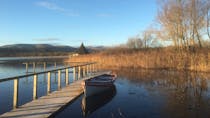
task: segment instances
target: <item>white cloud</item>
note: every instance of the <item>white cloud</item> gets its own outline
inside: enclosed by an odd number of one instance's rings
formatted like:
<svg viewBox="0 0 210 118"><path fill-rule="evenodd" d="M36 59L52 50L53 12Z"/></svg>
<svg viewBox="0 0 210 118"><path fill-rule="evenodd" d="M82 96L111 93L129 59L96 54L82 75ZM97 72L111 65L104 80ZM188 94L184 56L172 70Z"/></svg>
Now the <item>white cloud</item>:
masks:
<svg viewBox="0 0 210 118"><path fill-rule="evenodd" d="M39 6L52 10L63 11L65 11L65 9L58 6L56 4L44 1L39 2L35 3Z"/></svg>
<svg viewBox="0 0 210 118"><path fill-rule="evenodd" d="M59 12L69 16L80 16L78 14L73 12L72 10L66 9L57 5L57 4L45 1L39 1L41 2L36 2L36 5L47 9Z"/></svg>

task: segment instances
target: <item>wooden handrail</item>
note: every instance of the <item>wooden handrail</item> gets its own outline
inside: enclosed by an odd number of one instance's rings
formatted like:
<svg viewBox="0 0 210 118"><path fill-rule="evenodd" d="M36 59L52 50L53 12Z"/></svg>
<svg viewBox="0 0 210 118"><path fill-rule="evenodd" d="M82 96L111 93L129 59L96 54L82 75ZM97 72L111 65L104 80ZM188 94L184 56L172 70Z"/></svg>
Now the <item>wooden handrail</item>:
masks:
<svg viewBox="0 0 210 118"><path fill-rule="evenodd" d="M7 81L13 80L16 79L20 79L25 77L29 77L30 76L42 74L55 71L60 70L64 70L64 69L77 67L89 65L95 64L97 62L93 62L89 63L81 64L73 66L63 67L55 69L47 70L48 71L36 72L34 73L21 75L17 76L11 77L0 79L0 83Z"/></svg>
<svg viewBox="0 0 210 118"><path fill-rule="evenodd" d="M74 80L81 79L81 74L85 75L84 76L88 75L88 73L92 71L90 70L92 69L88 70L88 65L89 66L96 63L96 62L87 63L83 63L76 65L72 66L64 67L59 68L45 71L29 74L23 75L12 77L1 79L0 78L0 83L7 81L9 81L14 80L13 103L13 108L17 108L18 106L19 83L19 79L26 77L33 76L33 100L37 99L37 88L38 84L37 82L39 73L40 74L42 74L47 73L48 77L47 86L47 93L48 95L51 91L51 72L59 71L58 72L58 86L57 90L60 90L61 88L61 71L64 70L65 70L65 79L66 87L69 83L69 80L68 82L69 76L69 68L73 68L73 74ZM76 78L76 67L78 67L78 75ZM92 72L94 72L94 68L93 67ZM86 65L87 67L85 67Z"/></svg>

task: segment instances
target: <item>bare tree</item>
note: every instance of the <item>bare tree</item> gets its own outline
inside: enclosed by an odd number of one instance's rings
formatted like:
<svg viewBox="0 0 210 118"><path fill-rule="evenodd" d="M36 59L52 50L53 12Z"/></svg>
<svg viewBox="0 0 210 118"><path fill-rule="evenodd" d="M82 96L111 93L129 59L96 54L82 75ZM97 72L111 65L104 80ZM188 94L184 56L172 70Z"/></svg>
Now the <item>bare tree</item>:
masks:
<svg viewBox="0 0 210 118"><path fill-rule="evenodd" d="M157 17L157 19L165 33L165 36L173 41L175 46L181 49L189 47L191 45L195 46L197 43L201 48L202 46L202 33L205 26L204 19L205 19L204 8L206 8L204 2L205 4L205 0L159 0L159 9Z"/></svg>
<svg viewBox="0 0 210 118"><path fill-rule="evenodd" d="M204 14L205 18L206 22L205 20L206 24L205 22L206 26L206 30L209 40L210 38L210 29L209 31L210 25L210 1L208 0L205 1Z"/></svg>
<svg viewBox="0 0 210 118"><path fill-rule="evenodd" d="M142 41L143 39L142 43L143 41L143 46L144 48L148 48L149 46L150 40L151 42L152 37L150 32L146 30L146 31L143 32L143 36Z"/></svg>
<svg viewBox="0 0 210 118"><path fill-rule="evenodd" d="M188 3L186 8L188 8L189 18L188 18L190 22L190 26L189 30L191 31L191 37L194 41L198 43L199 47L202 47L201 40L202 36L201 35L202 30L205 26L204 23L205 13L204 15L205 3L204 5L205 1L206 0L190 0Z"/></svg>
<svg viewBox="0 0 210 118"><path fill-rule="evenodd" d="M143 47L145 48L152 47L156 47L158 45L160 44L154 44L158 42L157 39L159 35L159 31L155 28L152 26L151 26L149 27L143 31L142 36Z"/></svg>
<svg viewBox="0 0 210 118"><path fill-rule="evenodd" d="M159 22L165 31L169 39L171 39L174 43L174 45L178 47L182 47L185 44L187 44L185 40L186 40L185 33L186 26L184 20L185 22L185 16L184 9L185 5L184 1L180 0L164 0L159 2L160 6L157 18Z"/></svg>
<svg viewBox="0 0 210 118"><path fill-rule="evenodd" d="M142 46L143 44L141 39L137 37L131 37L133 38L129 38L126 44L128 48L137 49L142 48Z"/></svg>

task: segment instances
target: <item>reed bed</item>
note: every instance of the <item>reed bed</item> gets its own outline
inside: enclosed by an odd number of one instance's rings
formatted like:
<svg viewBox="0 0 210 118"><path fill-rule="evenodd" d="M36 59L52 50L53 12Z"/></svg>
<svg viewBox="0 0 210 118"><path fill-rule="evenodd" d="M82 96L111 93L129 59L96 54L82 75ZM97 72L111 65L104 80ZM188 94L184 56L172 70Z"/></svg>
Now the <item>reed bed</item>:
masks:
<svg viewBox="0 0 210 118"><path fill-rule="evenodd" d="M210 72L210 67L209 63L210 57L210 51L206 49L196 51L179 51L172 49L163 48L159 49L147 49L141 50L121 49L117 49L107 50L102 52L84 55L80 55L75 57L71 57L67 60L74 62L74 61L78 62L97 62L97 68L101 69L118 68L136 68L153 69L157 69L178 70L182 70L199 71Z"/></svg>

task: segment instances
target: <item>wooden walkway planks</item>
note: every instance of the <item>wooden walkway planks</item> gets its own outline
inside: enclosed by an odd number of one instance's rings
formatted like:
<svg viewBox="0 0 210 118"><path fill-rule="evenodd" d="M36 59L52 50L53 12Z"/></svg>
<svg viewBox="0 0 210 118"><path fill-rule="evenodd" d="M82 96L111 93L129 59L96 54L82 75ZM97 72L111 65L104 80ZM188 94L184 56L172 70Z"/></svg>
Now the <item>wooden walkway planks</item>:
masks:
<svg viewBox="0 0 210 118"><path fill-rule="evenodd" d="M62 108L75 99L83 93L83 88L82 90L81 82L85 79L91 78L89 77L81 80L79 80L63 88L59 91L55 91L50 94L46 96L41 97L36 100L34 100L21 106L16 109L13 109L12 111L5 113L0 116L0 118L6 118L11 117L20 118L18 117L25 118L43 118L52 116ZM96 74L93 76L97 76L108 72L101 72ZM91 77L93 77L92 75Z"/></svg>

